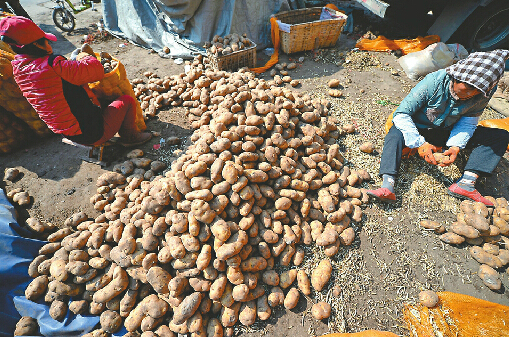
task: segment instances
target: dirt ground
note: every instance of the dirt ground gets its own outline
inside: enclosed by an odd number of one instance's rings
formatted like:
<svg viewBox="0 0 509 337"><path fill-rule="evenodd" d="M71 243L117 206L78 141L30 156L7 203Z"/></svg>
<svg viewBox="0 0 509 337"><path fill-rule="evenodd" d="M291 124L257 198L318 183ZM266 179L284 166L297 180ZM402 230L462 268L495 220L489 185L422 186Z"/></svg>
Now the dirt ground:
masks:
<svg viewBox="0 0 509 337"><path fill-rule="evenodd" d="M329 332L353 332L369 329L389 330L403 336L407 334L401 315L402 303L415 301L420 290L453 291L509 306L508 274L504 272L502 277L503 289L497 293L489 290L477 276L478 263L470 257L466 245L452 246L443 244L434 233L421 229L418 224L421 219L433 219L448 225L452 223L459 208L459 201L445 194L445 188L458 177L466 160L464 156L454 165L445 169L434 167L415 157L404 162L397 187L398 202L391 206L375 203L367 204L363 222L355 228L357 237L352 246L342 248L333 261L334 269L333 276L326 289L309 297L302 297L294 310L277 309L267 322L248 327L238 326L238 332L244 336L314 336ZM303 84L295 90L307 92L315 97L328 97L332 104L331 112L342 124L353 123L358 131L340 139L340 144L351 168L366 168L375 180L362 186L367 188L379 185L378 167L382 150L385 118L417 82L408 79L392 53L350 52L359 36L369 27L363 25L356 34L343 34L335 48L280 57L283 63L304 57L303 65L289 74ZM54 136L36 142L13 153L0 157L0 170L14 166L22 172L22 177L13 183L2 182L6 192L21 186L33 197L33 204L25 209L18 208L21 222L29 216L59 224L76 211L85 211L92 219L99 214L88 201L96 191L95 181L99 175L125 159L128 150L116 146L105 149L106 168L80 159L87 154L87 150L62 143L60 137ZM145 71L153 71L161 77L184 72L183 66L119 39L114 38L104 41L92 40L91 45L97 51L108 51L124 64L130 79L138 77ZM152 159L161 159L169 163L176 158L175 148L165 147L155 151L154 145L171 136L181 137L185 146L192 131L190 124L186 121L183 108L164 110L147 123L148 129L159 132L159 136L140 148ZM101 17L101 4L98 12L86 11L78 15L77 31L63 35L55 30L49 15L33 18L45 30L58 33L59 41L53 45L56 53L69 55L73 49L80 46L85 34L96 32L95 24ZM477 187L482 194L509 198L509 156L505 155L492 177L480 180ZM329 320L318 322L309 315L310 306L319 299L328 299L333 305L333 314ZM342 84L343 98L332 98L327 95L327 81L337 77ZM322 255L317 247L306 250L305 268L310 270ZM373 154L362 153L358 148L365 140L374 143L376 149ZM334 297L331 290L335 284L342 288L340 296ZM258 50L258 66L268 58ZM487 110L484 117L501 117L493 111Z"/></svg>

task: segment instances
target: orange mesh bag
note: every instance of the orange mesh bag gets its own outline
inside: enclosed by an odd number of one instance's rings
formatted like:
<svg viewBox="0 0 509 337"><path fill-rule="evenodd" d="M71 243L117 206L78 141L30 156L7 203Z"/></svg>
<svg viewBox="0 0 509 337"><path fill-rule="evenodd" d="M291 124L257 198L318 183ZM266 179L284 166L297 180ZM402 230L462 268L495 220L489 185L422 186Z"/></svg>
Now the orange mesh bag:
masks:
<svg viewBox="0 0 509 337"><path fill-rule="evenodd" d="M404 304L403 315L411 337L431 337L435 336L452 337L478 337L482 336L496 337L509 336L509 307L479 299L466 295L448 292L438 292L439 300L439 304L433 308L428 308L421 305L414 305Z"/></svg>
<svg viewBox="0 0 509 337"><path fill-rule="evenodd" d="M496 128L503 129L507 131L509 131L509 117L507 118L502 119L498 119L484 120L479 122L478 125L479 125L490 128ZM509 151L509 147L508 145L507 151Z"/></svg>
<svg viewBox="0 0 509 337"><path fill-rule="evenodd" d="M354 333L336 333L320 336L323 337L397 337L399 336L395 334L390 332L373 330L365 330L365 331Z"/></svg>
<svg viewBox="0 0 509 337"><path fill-rule="evenodd" d="M89 87L96 97L100 100L105 100L112 101L123 95L128 95L134 98L136 103L136 124L139 130L142 131L146 129L141 106L134 93L132 86L127 78L126 70L122 63L114 58L112 59L118 62L117 66L110 72L104 75L104 78L100 81L89 83ZM99 54L96 53L97 58L100 59Z"/></svg>
<svg viewBox="0 0 509 337"><path fill-rule="evenodd" d="M380 35L379 37L373 40L367 39L362 39L356 44L356 48L359 48L360 50L373 51L382 51L401 50L404 55L422 50L428 46L432 44L440 41L440 37L437 35L431 35L423 37L420 36L414 39L410 39L390 40L385 37Z"/></svg>

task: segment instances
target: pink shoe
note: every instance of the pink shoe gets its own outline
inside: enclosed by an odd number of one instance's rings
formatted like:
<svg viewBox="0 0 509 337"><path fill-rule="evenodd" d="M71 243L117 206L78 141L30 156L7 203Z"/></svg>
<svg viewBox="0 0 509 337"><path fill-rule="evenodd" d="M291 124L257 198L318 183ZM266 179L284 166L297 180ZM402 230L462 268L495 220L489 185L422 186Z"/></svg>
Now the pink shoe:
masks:
<svg viewBox="0 0 509 337"><path fill-rule="evenodd" d="M379 188L375 190L367 190L366 193L371 196L382 202L390 203L394 203L397 201L396 198L395 194L388 189L386 188Z"/></svg>
<svg viewBox="0 0 509 337"><path fill-rule="evenodd" d="M448 188L448 194L461 199L468 199L473 201L485 203L484 204L489 207L494 207L494 204L490 201L482 196L475 188L475 190L470 192L460 187L455 183Z"/></svg>

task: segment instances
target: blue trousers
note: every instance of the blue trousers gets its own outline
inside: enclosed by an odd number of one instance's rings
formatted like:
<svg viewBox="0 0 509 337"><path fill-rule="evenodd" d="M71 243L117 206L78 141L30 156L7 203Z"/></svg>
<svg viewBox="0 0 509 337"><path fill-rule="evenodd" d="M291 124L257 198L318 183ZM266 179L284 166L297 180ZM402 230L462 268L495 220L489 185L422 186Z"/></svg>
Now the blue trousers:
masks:
<svg viewBox="0 0 509 337"><path fill-rule="evenodd" d="M473 149L465 167L465 171L472 171L482 176L490 176L504 154L509 143L509 132L503 129L489 128L478 126L473 135L466 145L466 149ZM380 175L389 174L394 176L398 175L402 157L402 151L404 147L404 138L402 133L394 126L392 126L385 138L379 173ZM427 142L439 147L444 147L450 135L451 130L436 128L434 129L418 129L419 133L425 138Z"/></svg>

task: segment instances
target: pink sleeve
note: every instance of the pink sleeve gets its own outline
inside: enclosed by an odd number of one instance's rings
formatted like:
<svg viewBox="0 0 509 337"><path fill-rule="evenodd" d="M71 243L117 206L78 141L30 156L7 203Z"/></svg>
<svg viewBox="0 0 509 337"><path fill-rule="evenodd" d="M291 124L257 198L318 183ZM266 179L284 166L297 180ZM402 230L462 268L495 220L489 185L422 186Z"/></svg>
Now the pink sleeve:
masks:
<svg viewBox="0 0 509 337"><path fill-rule="evenodd" d="M91 56L83 58L79 61L75 60L68 60L60 56L53 61L53 68L58 75L60 76L66 81L72 84L81 85L101 80L104 76L104 69L100 62L95 58Z"/></svg>

